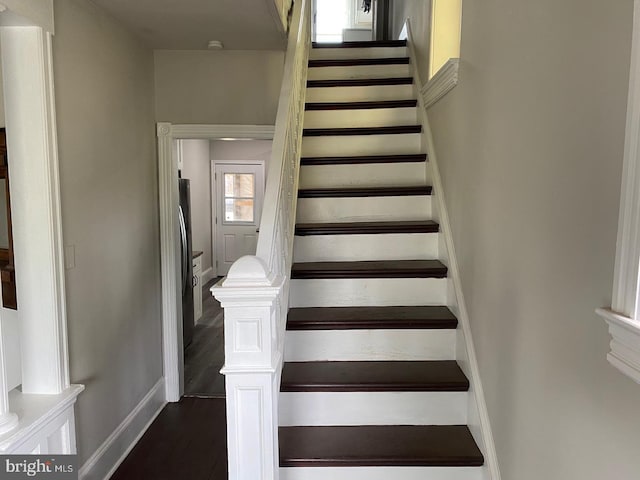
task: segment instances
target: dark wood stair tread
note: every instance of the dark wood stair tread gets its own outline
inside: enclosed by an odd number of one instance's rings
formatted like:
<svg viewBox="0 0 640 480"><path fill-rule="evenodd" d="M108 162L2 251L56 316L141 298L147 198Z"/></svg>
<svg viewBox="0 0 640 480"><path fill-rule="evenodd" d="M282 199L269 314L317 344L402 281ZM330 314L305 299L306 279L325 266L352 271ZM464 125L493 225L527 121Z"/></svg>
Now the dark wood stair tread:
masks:
<svg viewBox="0 0 640 480"><path fill-rule="evenodd" d="M394 77L390 78L381 78L359 79L311 80L307 80L307 88L333 87L345 87L368 86L400 85L410 85L414 82L412 77Z"/></svg>
<svg viewBox="0 0 640 480"><path fill-rule="evenodd" d="M424 162L428 159L426 154L403 154L399 155L380 155L358 156L345 156L323 157L301 157L301 165L337 165L360 164L372 164L395 163L415 163Z"/></svg>
<svg viewBox="0 0 640 480"><path fill-rule="evenodd" d="M390 392L410 391L415 392L460 392L469 390L469 382L456 361L345 361L337 362L286 362L282 371L281 392Z"/></svg>
<svg viewBox="0 0 640 480"><path fill-rule="evenodd" d="M353 197L377 197L400 196L416 196L431 195L432 190L432 186L400 186L396 187L351 187L329 188L301 189L298 192L298 198L330 198Z"/></svg>
<svg viewBox="0 0 640 480"><path fill-rule="evenodd" d="M296 279L325 279L368 278L445 278L447 274L447 267L437 260L394 260L390 261L367 261L345 262L316 262L294 263L292 267L291 278Z"/></svg>
<svg viewBox="0 0 640 480"><path fill-rule="evenodd" d="M330 59L319 59L309 60L308 64L309 68L328 67L357 66L386 65L408 65L410 61L409 57L382 57L380 58L360 58Z"/></svg>
<svg viewBox="0 0 640 480"><path fill-rule="evenodd" d="M447 466L455 467L483 465L484 459L467 426L463 425L445 426L329 426L279 427L280 467L346 467L369 466Z"/></svg>
<svg viewBox="0 0 640 480"><path fill-rule="evenodd" d="M446 306L385 306L383 307L321 307L293 308L289 310L287 321L287 330L344 330L367 329L455 329L458 323L457 318Z"/></svg>
<svg viewBox="0 0 640 480"><path fill-rule="evenodd" d="M322 136L343 136L366 135L384 135L407 134L414 134L422 132L422 125L399 125L397 126L371 127L328 128L311 128L303 129L303 136L309 137Z"/></svg>
<svg viewBox="0 0 640 480"><path fill-rule="evenodd" d="M375 41L353 41L337 43L330 43L312 42L312 48L364 48L387 47L403 47L407 45L406 40L379 40Z"/></svg>
<svg viewBox="0 0 640 480"><path fill-rule="evenodd" d="M383 234L406 233L437 233L439 230L439 225L435 222L431 220L420 220L416 221L365 222L345 223L347 222L297 224L295 228L295 235L299 236L320 235L339 235L362 234Z"/></svg>
<svg viewBox="0 0 640 480"><path fill-rule="evenodd" d="M380 109L403 108L412 108L417 106L417 100L413 99L407 100L393 100L371 101L345 102L325 102L305 103L305 110L309 111L326 110L354 110L358 109L362 110L367 109Z"/></svg>

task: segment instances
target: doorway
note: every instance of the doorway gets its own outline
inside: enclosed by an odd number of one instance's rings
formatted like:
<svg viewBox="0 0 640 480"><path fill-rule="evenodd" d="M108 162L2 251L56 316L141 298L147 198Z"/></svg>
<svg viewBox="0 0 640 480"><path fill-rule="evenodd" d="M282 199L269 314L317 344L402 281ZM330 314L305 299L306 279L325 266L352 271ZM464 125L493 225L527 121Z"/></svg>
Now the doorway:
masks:
<svg viewBox="0 0 640 480"><path fill-rule="evenodd" d="M206 183L210 185L211 159L225 159L238 163L231 147L243 144L261 146L243 157L257 164L265 156L269 159L274 130L274 126L234 125L175 125L160 122L157 126L158 142L161 231L161 249L163 312L163 359L167 402L177 402L186 393L185 386L187 374L192 380L198 378L207 380L209 388L197 381L192 384L196 385L188 394L199 396L218 396L209 392L224 392L224 383L219 371L223 361L222 328L222 311L218 304L208 304L215 301L208 289L221 278L211 269L209 276L201 279L196 292L201 288L202 316L195 326L193 346L197 344L197 331L211 326L220 332L217 342L217 359L205 358L195 351L191 358L197 358L201 366L195 370L186 370L183 346L181 284L181 262L177 207L178 203L178 188L179 166L183 168L181 154L176 141L189 139L206 140L210 143L210 154L206 166ZM213 260L216 248L215 235L211 234L210 252ZM206 203L209 215L213 216L210 198ZM213 335L211 330L203 336L209 341ZM208 352L214 349L203 345L201 352ZM215 321L203 321L206 315ZM247 140L261 140L253 143ZM263 148L268 145L268 152Z"/></svg>
<svg viewBox="0 0 640 480"><path fill-rule="evenodd" d="M364 12L363 0L314 0L314 15L313 41L320 43L340 43L345 41L372 40L372 11Z"/></svg>
<svg viewBox="0 0 640 480"><path fill-rule="evenodd" d="M216 261L218 276L225 276L234 262L239 258L245 255L255 255L257 243L265 182L264 175L264 163L222 163L212 162L212 167L214 171L213 179L215 195L212 195L212 208L215 212L216 250Z"/></svg>

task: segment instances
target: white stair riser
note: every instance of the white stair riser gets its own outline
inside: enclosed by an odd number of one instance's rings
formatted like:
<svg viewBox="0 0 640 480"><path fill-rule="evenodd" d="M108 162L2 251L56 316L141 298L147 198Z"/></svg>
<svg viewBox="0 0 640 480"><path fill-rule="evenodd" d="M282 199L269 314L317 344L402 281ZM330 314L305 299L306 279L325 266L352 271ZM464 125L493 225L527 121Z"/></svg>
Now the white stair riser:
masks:
<svg viewBox="0 0 640 480"><path fill-rule="evenodd" d="M346 235L324 235L296 236L294 243L294 262L345 261L388 260L407 260L438 259L438 233L412 234L368 234Z"/></svg>
<svg viewBox="0 0 640 480"><path fill-rule="evenodd" d="M357 78L390 78L407 77L412 75L411 68L409 64L398 64L394 65L369 65L347 66L317 67L310 67L308 70L308 80L326 80Z"/></svg>
<svg viewBox="0 0 640 480"><path fill-rule="evenodd" d="M407 47L375 47L373 48L313 48L310 52L310 59L342 59L379 58L408 57Z"/></svg>
<svg viewBox="0 0 640 480"><path fill-rule="evenodd" d="M461 425L467 423L467 392L282 392L279 396L279 422L281 426L369 425Z"/></svg>
<svg viewBox="0 0 640 480"><path fill-rule="evenodd" d="M403 361L451 360L455 359L456 331L441 329L409 329L403 330L327 330L305 331L287 331L285 337L285 360L290 362L323 361Z"/></svg>
<svg viewBox="0 0 640 480"><path fill-rule="evenodd" d="M359 186L418 186L427 184L427 169L425 163L421 162L409 163L368 164L324 165L301 166L299 189Z"/></svg>
<svg viewBox="0 0 640 480"><path fill-rule="evenodd" d="M431 196L372 197L340 198L299 198L297 208L296 223L333 222L374 221L430 220L432 216L432 201Z"/></svg>
<svg viewBox="0 0 640 480"><path fill-rule="evenodd" d="M310 110L305 112L304 125L305 128L337 128L360 127L374 127L408 125L414 125L418 123L417 107L408 107L406 108L390 108L368 109L340 110Z"/></svg>
<svg viewBox="0 0 640 480"><path fill-rule="evenodd" d="M308 103L319 102L343 102L392 100L415 99L416 95L415 90L413 85L407 85L360 86L338 87L319 87L307 88L305 101Z"/></svg>
<svg viewBox="0 0 640 480"><path fill-rule="evenodd" d="M328 136L304 137L302 144L302 157L339 156L377 155L396 154L421 154L421 133L410 134L368 135Z"/></svg>
<svg viewBox="0 0 640 480"><path fill-rule="evenodd" d="M400 480L485 480L484 467L311 467L297 468L280 468L279 480Z"/></svg>
<svg viewBox="0 0 640 480"><path fill-rule="evenodd" d="M434 279L430 278L418 279L393 279L291 279L290 302L291 308L302 307L347 306L409 306L432 305L445 305L447 298L447 279Z"/></svg>

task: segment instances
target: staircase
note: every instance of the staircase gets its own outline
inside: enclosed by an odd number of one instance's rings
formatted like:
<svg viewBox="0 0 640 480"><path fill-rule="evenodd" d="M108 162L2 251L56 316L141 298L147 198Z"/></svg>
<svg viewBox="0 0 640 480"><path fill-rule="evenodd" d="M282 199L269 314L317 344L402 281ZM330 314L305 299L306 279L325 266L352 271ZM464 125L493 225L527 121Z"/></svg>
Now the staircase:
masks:
<svg viewBox="0 0 640 480"><path fill-rule="evenodd" d="M481 480L484 459L467 425L469 381L455 360L457 319L447 307L447 266L440 261L439 225L433 220L430 177L406 42L386 42L356 42L337 45L314 45L309 62L290 299L279 402L279 450L281 480L389 480Z"/></svg>

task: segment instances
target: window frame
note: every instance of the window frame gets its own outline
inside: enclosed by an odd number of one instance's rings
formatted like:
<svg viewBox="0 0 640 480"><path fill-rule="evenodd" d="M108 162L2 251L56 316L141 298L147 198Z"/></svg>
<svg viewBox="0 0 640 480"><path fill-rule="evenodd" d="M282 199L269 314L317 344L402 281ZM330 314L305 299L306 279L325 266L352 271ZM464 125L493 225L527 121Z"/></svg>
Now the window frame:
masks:
<svg viewBox="0 0 640 480"><path fill-rule="evenodd" d="M597 309L596 313L607 322L611 338L610 351L607 356L609 363L636 382L640 384L640 303L639 299L640 231L640 0L634 0L634 6L631 60L622 179L612 303L610 307Z"/></svg>

